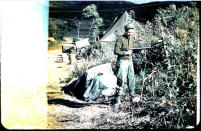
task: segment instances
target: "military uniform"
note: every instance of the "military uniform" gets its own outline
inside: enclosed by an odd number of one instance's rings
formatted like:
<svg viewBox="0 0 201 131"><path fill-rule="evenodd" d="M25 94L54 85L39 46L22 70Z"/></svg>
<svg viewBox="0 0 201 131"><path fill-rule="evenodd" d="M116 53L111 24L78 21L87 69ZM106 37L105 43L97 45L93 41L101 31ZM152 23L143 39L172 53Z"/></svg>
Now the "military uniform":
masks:
<svg viewBox="0 0 201 131"><path fill-rule="evenodd" d="M134 71L132 57L131 55L127 55L125 50L131 48L135 48L135 41L133 36L128 37L127 35L122 35L117 41L115 46L114 53L116 55L118 55L117 62L117 70L116 74L118 79L118 83L117 83L120 88L119 94L120 96L125 94L126 90L124 86L124 84L127 77L128 79L128 84L129 92L132 98L135 94L135 84Z"/></svg>

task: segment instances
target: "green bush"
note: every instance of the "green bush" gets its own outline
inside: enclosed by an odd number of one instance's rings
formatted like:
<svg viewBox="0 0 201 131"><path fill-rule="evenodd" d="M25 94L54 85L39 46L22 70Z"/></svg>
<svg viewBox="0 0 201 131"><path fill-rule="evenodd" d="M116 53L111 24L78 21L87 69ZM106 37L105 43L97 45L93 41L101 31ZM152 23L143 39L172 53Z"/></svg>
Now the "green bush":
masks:
<svg viewBox="0 0 201 131"><path fill-rule="evenodd" d="M63 38L68 32L70 28L69 29L68 23L64 24L65 23L59 23L55 21L57 20L53 18L49 18L49 37L53 37L57 40L63 40Z"/></svg>
<svg viewBox="0 0 201 131"><path fill-rule="evenodd" d="M100 17L98 11L97 13L97 8L95 4L90 4L92 5L88 5L87 7L83 9L83 13L82 14L85 18L89 18L93 20L90 28L90 41L94 42L96 41L95 39L98 35L100 31L100 27L104 25L103 23L103 19Z"/></svg>
<svg viewBox="0 0 201 131"><path fill-rule="evenodd" d="M152 45L155 47L154 50L149 51L146 60L151 62L147 64L153 65L148 69L144 69L145 74L144 79L140 79L142 80L144 85L143 85L145 97L150 98L151 96L153 101L161 101L162 97L166 104L162 107L167 111L164 117L166 123L165 127L172 128L184 128L187 126L191 125L195 126L196 122L196 98L197 76L197 57L198 43L199 13L197 8L193 7L184 6L177 9L176 5L171 5L165 9L158 9L158 14L154 18L152 25ZM144 78L141 73L139 78ZM160 125L155 127L160 128ZM150 74L150 69L152 70Z"/></svg>
<svg viewBox="0 0 201 131"><path fill-rule="evenodd" d="M62 40L58 40L56 41L52 42L54 41L49 41L48 47L52 47L56 46L61 45L63 41Z"/></svg>

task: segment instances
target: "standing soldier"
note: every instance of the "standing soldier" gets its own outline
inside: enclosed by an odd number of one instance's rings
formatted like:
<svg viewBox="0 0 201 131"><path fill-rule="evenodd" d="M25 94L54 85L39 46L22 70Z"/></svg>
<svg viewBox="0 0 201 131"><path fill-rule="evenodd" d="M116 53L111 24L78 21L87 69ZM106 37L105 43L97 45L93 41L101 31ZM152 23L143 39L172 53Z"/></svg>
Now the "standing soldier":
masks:
<svg viewBox="0 0 201 131"><path fill-rule="evenodd" d="M115 55L118 55L117 62L117 70L116 74L118 79L118 82L117 83L120 88L117 96L116 99L117 104L120 104L121 100L121 96L125 94L126 90L124 86L124 84L127 77L128 79L128 83L129 93L131 97L131 100L134 101L135 89L135 84L134 71L132 57L132 50L128 50L131 48L134 48L135 46L135 40L133 36L134 30L134 25L130 23L125 26L125 31L124 35L120 36L116 43L114 51Z"/></svg>

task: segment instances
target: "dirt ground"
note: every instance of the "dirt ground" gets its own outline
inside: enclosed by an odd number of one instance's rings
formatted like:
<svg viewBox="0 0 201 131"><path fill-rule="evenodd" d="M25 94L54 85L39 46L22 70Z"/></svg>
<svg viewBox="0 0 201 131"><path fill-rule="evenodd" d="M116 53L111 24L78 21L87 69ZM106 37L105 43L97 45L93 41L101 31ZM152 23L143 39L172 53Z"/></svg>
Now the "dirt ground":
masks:
<svg viewBox="0 0 201 131"><path fill-rule="evenodd" d="M72 67L71 65L67 65L62 62L61 50L56 50L54 51L49 51L48 58L48 79L49 81L47 89L48 106L47 125L47 129L89 129L106 128L104 129L113 128L118 128L129 127L131 128L135 125L128 125L129 123L127 121L123 122L121 121L124 120L129 119L129 121L135 121L136 125L142 122L150 121L150 117L147 115L137 119L136 117L129 118L130 115L127 113L118 111L117 107L108 103L89 103L79 100L72 96L65 94L61 89L61 83L64 79L68 77L71 71ZM120 127L108 127L107 128L108 123L112 123L109 125L115 125L119 123ZM141 108L136 108L134 112L140 112ZM104 120L107 124L104 124L103 122ZM125 126L121 124L124 122Z"/></svg>

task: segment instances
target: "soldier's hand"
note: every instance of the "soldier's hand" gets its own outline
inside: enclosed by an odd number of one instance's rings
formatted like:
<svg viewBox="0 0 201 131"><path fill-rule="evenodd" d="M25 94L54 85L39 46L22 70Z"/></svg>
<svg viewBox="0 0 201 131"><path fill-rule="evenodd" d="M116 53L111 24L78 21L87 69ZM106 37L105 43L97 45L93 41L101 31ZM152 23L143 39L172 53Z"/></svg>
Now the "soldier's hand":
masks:
<svg viewBox="0 0 201 131"><path fill-rule="evenodd" d="M132 50L130 50L126 51L127 56L128 55L131 55L132 54Z"/></svg>
<svg viewBox="0 0 201 131"><path fill-rule="evenodd" d="M141 53L144 54L144 50L141 50Z"/></svg>

